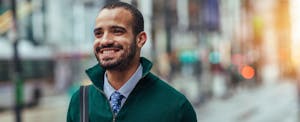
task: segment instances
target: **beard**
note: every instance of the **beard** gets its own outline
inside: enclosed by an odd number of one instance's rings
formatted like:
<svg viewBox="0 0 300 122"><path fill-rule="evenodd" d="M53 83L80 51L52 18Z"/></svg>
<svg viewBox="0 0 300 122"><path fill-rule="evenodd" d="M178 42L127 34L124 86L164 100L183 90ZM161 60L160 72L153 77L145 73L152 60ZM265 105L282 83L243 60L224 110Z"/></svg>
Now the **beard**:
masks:
<svg viewBox="0 0 300 122"><path fill-rule="evenodd" d="M95 55L101 67L102 67L107 70L112 70L123 71L129 68L130 67L129 63L130 64L134 57L136 53L136 44L134 40L133 40L128 49L126 49L120 45L114 45L106 46L107 48L112 47L119 48L125 50L120 56L115 59L111 59L101 60L96 53L98 53L98 50L100 49L96 49L96 52ZM98 47L101 48L105 48L103 47Z"/></svg>

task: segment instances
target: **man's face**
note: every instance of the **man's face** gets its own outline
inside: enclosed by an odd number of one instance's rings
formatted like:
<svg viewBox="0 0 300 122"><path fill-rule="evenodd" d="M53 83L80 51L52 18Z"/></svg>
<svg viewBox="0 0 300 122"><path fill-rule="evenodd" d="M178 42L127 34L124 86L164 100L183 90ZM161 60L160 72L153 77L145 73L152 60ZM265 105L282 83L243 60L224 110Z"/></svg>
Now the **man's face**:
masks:
<svg viewBox="0 0 300 122"><path fill-rule="evenodd" d="M121 8L116 8L112 9L104 9L97 15L96 22L94 32L95 39L94 46L94 52L97 59L102 67L109 70L122 70L126 69L136 54L136 50L137 48L134 34L132 28L132 16L130 12L125 9Z"/></svg>

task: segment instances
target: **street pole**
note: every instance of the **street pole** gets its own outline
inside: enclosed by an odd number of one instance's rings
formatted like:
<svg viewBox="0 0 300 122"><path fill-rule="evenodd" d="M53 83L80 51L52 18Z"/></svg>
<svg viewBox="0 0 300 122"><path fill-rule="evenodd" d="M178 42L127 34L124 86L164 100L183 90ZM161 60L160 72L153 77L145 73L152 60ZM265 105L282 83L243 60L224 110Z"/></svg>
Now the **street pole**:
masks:
<svg viewBox="0 0 300 122"><path fill-rule="evenodd" d="M23 93L22 95L23 87L23 82L21 72L22 71L21 67L21 63L18 50L18 33L17 18L16 3L17 5L16 0L12 0L11 3L12 8L13 24L12 29L11 27L12 35L11 39L13 43L13 52L14 50L13 63L14 68L13 71L13 79L12 79L15 85L15 104L14 108L15 112L15 121L18 122L22 122L22 117L23 99Z"/></svg>
<svg viewBox="0 0 300 122"><path fill-rule="evenodd" d="M174 18L172 15L172 13L170 9L171 9L169 4L171 4L167 1L164 1L164 11L165 21L166 37L166 50L167 54L170 54L172 52L171 39L171 31L172 21L173 23L172 19Z"/></svg>

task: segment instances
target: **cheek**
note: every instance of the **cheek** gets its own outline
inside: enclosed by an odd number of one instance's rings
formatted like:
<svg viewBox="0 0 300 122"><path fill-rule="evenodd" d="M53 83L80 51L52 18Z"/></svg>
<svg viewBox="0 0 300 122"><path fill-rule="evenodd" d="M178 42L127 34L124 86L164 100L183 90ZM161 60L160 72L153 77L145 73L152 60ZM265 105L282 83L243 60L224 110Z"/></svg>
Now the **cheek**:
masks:
<svg viewBox="0 0 300 122"><path fill-rule="evenodd" d="M96 39L95 39L93 43L94 47L95 46L99 45L100 41Z"/></svg>
<svg viewBox="0 0 300 122"><path fill-rule="evenodd" d="M93 50L96 54L96 49L99 45L99 43L95 41L93 44Z"/></svg>
<svg viewBox="0 0 300 122"><path fill-rule="evenodd" d="M121 45L125 48L131 47L130 46L132 42L133 41L129 39L131 38L126 37L128 38L122 37L124 38L115 39L119 41L116 41L116 45L117 44Z"/></svg>
<svg viewBox="0 0 300 122"><path fill-rule="evenodd" d="M133 46L131 45L135 45L132 43L136 43L131 41L133 40L129 41L128 41L122 45L127 49L129 49Z"/></svg>

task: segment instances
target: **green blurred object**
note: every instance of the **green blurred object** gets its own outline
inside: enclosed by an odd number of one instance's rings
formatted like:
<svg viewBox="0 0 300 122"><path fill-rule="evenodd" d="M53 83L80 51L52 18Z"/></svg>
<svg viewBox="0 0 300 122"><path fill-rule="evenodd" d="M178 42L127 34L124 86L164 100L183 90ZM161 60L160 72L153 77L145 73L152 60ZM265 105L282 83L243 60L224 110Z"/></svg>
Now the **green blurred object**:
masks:
<svg viewBox="0 0 300 122"><path fill-rule="evenodd" d="M179 57L181 62L184 63L195 63L198 59L197 55L195 51L184 51L182 52L181 52Z"/></svg>
<svg viewBox="0 0 300 122"><path fill-rule="evenodd" d="M220 53L218 52L211 52L209 55L209 59L210 63L215 64L221 63L220 62Z"/></svg>
<svg viewBox="0 0 300 122"><path fill-rule="evenodd" d="M24 98L23 93L23 81L21 77L17 72L14 76L15 90L16 105L19 106L23 105L23 96Z"/></svg>

